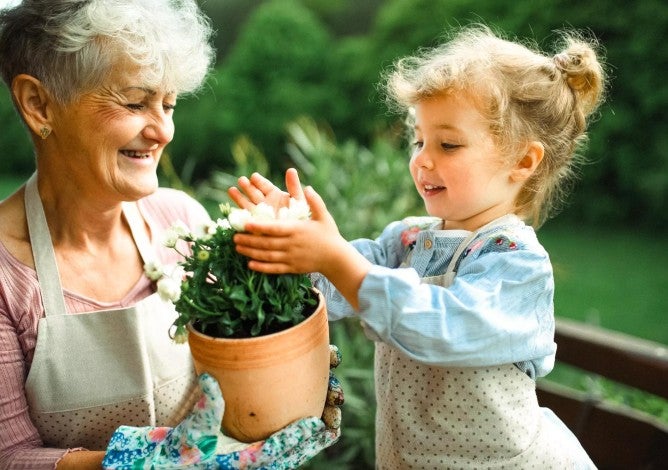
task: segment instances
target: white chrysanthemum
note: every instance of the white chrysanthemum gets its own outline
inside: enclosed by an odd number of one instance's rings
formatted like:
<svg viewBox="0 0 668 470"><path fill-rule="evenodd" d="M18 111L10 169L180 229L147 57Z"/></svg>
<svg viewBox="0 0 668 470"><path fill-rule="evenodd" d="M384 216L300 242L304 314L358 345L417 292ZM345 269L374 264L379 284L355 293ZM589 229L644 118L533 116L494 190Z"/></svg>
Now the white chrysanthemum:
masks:
<svg viewBox="0 0 668 470"><path fill-rule="evenodd" d="M169 276L166 276L157 281L157 290L160 298L166 301L176 302L180 298L181 290L181 283Z"/></svg>
<svg viewBox="0 0 668 470"><path fill-rule="evenodd" d="M198 226L193 230L193 234L194 238L201 240L206 241L212 238L215 233L217 229L217 223L213 221L208 221Z"/></svg>
<svg viewBox="0 0 668 470"><path fill-rule="evenodd" d="M226 219L218 218L217 221L217 225L223 229L226 230L232 228L229 221Z"/></svg>
<svg viewBox="0 0 668 470"><path fill-rule="evenodd" d="M243 209L235 209L233 208L230 212L228 216L228 220L232 228L237 231L244 231L246 222L253 218L249 210Z"/></svg>
<svg viewBox="0 0 668 470"><path fill-rule="evenodd" d="M163 238L163 245L169 248L175 248L177 243L179 239L183 239L190 236L190 231L188 227L182 221L178 220L169 228L165 232Z"/></svg>
<svg viewBox="0 0 668 470"><path fill-rule="evenodd" d="M175 248L177 243L180 238L177 232L171 228L168 228L165 232L163 236L163 242L162 240L163 245L169 248Z"/></svg>
<svg viewBox="0 0 668 470"><path fill-rule="evenodd" d="M190 235L190 230L188 226L183 222L181 220L178 220L172 225L172 229L178 234L180 238L184 238Z"/></svg>
<svg viewBox="0 0 668 470"><path fill-rule="evenodd" d="M219 209L225 218L230 212L231 212L232 208L231 204L228 202L224 203L220 203L219 205Z"/></svg>
<svg viewBox="0 0 668 470"><path fill-rule="evenodd" d="M254 207L251 212L252 214L252 218L259 221L266 220L274 220L276 217L276 215L273 207L263 202L261 202Z"/></svg>
<svg viewBox="0 0 668 470"><path fill-rule="evenodd" d="M185 274L185 268L179 264L176 264L164 269L165 275L171 278L180 284L184 278Z"/></svg>
<svg viewBox="0 0 668 470"><path fill-rule="evenodd" d="M310 209L306 201L302 200L298 200L294 198L290 198L288 207L283 207L279 209L278 218L282 220L304 220L310 218Z"/></svg>
<svg viewBox="0 0 668 470"><path fill-rule="evenodd" d="M158 260L148 262L144 266L144 271L147 277L153 281L157 281L159 279L163 276L163 269L161 264Z"/></svg>

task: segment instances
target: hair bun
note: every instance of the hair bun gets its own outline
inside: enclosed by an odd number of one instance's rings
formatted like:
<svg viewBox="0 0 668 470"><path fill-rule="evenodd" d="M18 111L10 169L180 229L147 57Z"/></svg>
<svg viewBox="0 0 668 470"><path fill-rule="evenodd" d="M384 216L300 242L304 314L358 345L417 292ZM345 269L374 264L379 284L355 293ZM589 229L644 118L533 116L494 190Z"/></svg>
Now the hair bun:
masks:
<svg viewBox="0 0 668 470"><path fill-rule="evenodd" d="M579 39L570 38L565 50L552 56L555 66L563 75L568 85L578 97L583 111L586 115L592 113L599 104L603 90L604 72L592 45Z"/></svg>

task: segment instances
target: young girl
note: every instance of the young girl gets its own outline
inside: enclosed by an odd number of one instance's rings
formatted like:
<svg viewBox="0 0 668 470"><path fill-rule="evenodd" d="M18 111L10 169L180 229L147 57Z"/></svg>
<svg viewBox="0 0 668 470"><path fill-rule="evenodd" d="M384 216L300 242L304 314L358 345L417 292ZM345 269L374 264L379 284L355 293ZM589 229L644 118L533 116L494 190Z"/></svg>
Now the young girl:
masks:
<svg viewBox="0 0 668 470"><path fill-rule="evenodd" d="M344 241L320 197L310 187L301 192L294 169L286 177L290 195L308 200L313 218L297 222L271 221L246 225L248 233L235 235L238 251L250 257L252 269L271 273L317 272L316 286L325 293L331 320L353 315L360 318L368 336L375 341L375 372L377 407L376 432L377 467L383 469L426 468L595 468L575 437L550 410L538 406L534 380L551 372L555 358L553 299L554 281L549 257L533 231L543 222L559 198L585 136L587 120L602 99L604 75L592 44L574 35L565 35L564 51L550 57L497 36L485 27L468 27L442 46L399 61L386 80L388 95L407 112L413 140L409 169L430 217L412 217L389 225L376 240ZM285 194L258 174L238 180L240 189L230 188L231 197L244 208L263 201L284 203Z"/></svg>

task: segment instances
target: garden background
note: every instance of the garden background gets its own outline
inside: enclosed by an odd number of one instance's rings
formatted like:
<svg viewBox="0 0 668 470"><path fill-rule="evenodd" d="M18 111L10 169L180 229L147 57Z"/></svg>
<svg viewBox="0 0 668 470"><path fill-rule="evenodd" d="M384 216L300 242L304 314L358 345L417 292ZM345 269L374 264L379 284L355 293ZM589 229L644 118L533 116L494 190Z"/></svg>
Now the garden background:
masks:
<svg viewBox="0 0 668 470"><path fill-rule="evenodd" d="M213 210L239 175L260 171L281 183L286 166L298 167L303 181L321 192L345 237L375 237L389 221L423 211L407 170L408 157L400 117L387 112L379 86L381 75L394 59L438 42L448 28L479 21L550 50L561 28L574 28L591 32L604 48L610 82L607 99L590 130L588 160L564 210L537 232L554 261L556 316L572 318L668 345L668 206L668 134L666 125L668 50L664 43L668 29L668 2L657 0L630 3L622 0L545 0L506 2L491 0L209 0L200 2L216 27L217 63L205 88L196 96L180 100L175 115L177 133L160 165L162 184L186 189ZM338 372L346 393L342 441L312 464L312 468L373 468L373 348L354 320L332 323L331 341L342 349L344 361ZM28 137L11 106L7 89L0 89L0 198L12 193L35 168ZM551 376L578 388L603 390L611 399L628 402L668 422L668 404L655 397L639 394L578 374L557 370Z"/></svg>

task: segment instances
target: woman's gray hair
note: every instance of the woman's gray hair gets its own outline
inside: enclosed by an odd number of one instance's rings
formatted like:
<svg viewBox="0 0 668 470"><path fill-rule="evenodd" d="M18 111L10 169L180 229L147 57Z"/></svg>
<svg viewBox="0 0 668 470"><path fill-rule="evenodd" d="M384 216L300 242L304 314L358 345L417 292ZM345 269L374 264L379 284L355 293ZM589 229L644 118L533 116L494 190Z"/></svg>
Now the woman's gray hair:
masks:
<svg viewBox="0 0 668 470"><path fill-rule="evenodd" d="M214 52L210 42L212 31L209 21L202 13L194 0L24 0L18 6L0 11L0 72L5 83L11 87L12 79L23 72L40 80L56 100L62 103L69 103L83 93L100 86L113 67L127 60L139 67L143 85L167 89L181 94L195 92L202 84L214 60Z"/></svg>

